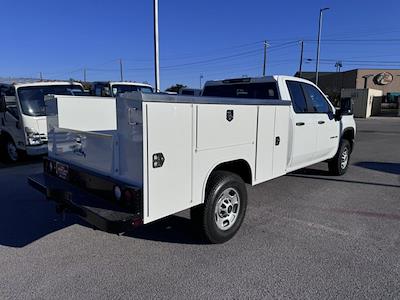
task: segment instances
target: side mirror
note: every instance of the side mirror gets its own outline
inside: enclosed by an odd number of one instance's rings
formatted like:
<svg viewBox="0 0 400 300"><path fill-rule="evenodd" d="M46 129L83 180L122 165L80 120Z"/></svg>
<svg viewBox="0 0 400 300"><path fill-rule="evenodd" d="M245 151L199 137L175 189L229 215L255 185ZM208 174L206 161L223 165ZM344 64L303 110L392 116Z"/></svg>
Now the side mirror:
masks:
<svg viewBox="0 0 400 300"><path fill-rule="evenodd" d="M340 101L340 108L342 115L349 115L353 114L353 100L350 98L341 98Z"/></svg>
<svg viewBox="0 0 400 300"><path fill-rule="evenodd" d="M341 109L336 109L334 116L334 117L336 121L341 121L343 113Z"/></svg>
<svg viewBox="0 0 400 300"><path fill-rule="evenodd" d="M5 113L6 111L7 106L5 96L1 96L0 99L0 113Z"/></svg>
<svg viewBox="0 0 400 300"><path fill-rule="evenodd" d="M103 87L102 90L102 94L103 98L105 95L106 97L111 96L110 93L110 88L108 87Z"/></svg>

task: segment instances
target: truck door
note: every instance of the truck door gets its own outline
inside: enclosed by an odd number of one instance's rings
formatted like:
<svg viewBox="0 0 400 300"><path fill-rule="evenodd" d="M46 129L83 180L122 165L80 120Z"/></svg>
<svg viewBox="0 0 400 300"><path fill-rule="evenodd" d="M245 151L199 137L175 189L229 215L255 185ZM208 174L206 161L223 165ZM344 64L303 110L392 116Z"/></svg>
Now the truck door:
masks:
<svg viewBox="0 0 400 300"><path fill-rule="evenodd" d="M333 156L337 151L339 136L339 125L340 123L335 120L333 110L328 101L318 89L310 84L302 83L303 88L309 108L313 114L315 123L317 127L317 144L315 156L315 159L322 161Z"/></svg>
<svg viewBox="0 0 400 300"><path fill-rule="evenodd" d="M292 135L291 140L292 142L291 149L289 145L290 157L288 168L290 170L298 169L310 164L314 160L317 144L317 127L314 121L314 115L308 109L304 92L300 82L292 81L286 81L292 103L291 121Z"/></svg>
<svg viewBox="0 0 400 300"><path fill-rule="evenodd" d="M25 137L20 120L20 115L15 94L15 89L12 87L5 91L2 91L1 96L5 96L7 107L7 111L0 116L1 127L3 131L8 133L12 137L13 141L17 147L17 148L21 148L25 143Z"/></svg>

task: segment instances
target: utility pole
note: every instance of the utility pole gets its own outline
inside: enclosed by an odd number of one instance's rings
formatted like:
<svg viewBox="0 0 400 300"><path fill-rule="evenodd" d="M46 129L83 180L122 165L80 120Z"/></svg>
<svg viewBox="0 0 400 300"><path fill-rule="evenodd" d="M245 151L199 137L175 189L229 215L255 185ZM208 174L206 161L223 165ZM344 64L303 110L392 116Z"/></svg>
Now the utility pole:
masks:
<svg viewBox="0 0 400 300"><path fill-rule="evenodd" d="M204 77L201 73L200 78L200 89L202 89L202 80Z"/></svg>
<svg viewBox="0 0 400 300"><path fill-rule="evenodd" d="M335 63L336 71L336 72L340 72L342 65L343 67L342 61L338 61Z"/></svg>
<svg viewBox="0 0 400 300"><path fill-rule="evenodd" d="M263 70L263 76L266 76L266 67L267 53L267 49L269 46L269 45L265 39L264 44L264 55Z"/></svg>
<svg viewBox="0 0 400 300"><path fill-rule="evenodd" d="M315 84L318 85L319 68L320 52L320 47L322 28L322 23L323 11L330 9L328 8L322 8L324 9L320 9L319 20L318 34L317 47L316 67L315 78Z"/></svg>
<svg viewBox="0 0 400 300"><path fill-rule="evenodd" d="M154 12L154 54L155 74L155 89L156 93L160 92L160 84L159 63L159 40L158 19L158 0L154 0L153 4Z"/></svg>
<svg viewBox="0 0 400 300"><path fill-rule="evenodd" d="M304 42L302 39L300 42L301 48L300 53L300 57L299 72L299 78L303 77L302 76L302 68L303 62L304 46Z"/></svg>
<svg viewBox="0 0 400 300"><path fill-rule="evenodd" d="M122 83L123 79L123 68L122 59L119 60L120 66L120 80Z"/></svg>
<svg viewBox="0 0 400 300"><path fill-rule="evenodd" d="M40 81L44 81L43 80L42 72L39 73Z"/></svg>
<svg viewBox="0 0 400 300"><path fill-rule="evenodd" d="M84 82L86 82L87 77L86 74L86 68L84 68L83 71Z"/></svg>

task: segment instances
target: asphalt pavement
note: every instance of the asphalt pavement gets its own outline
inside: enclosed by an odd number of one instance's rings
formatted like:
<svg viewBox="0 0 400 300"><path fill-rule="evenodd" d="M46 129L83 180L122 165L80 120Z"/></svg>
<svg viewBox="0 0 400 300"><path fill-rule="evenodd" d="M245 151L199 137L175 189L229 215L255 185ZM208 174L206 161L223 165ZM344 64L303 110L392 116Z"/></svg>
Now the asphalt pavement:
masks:
<svg viewBox="0 0 400 300"><path fill-rule="evenodd" d="M141 228L123 236L114 235L95 230L74 216L68 215L64 219L55 213L54 205L27 184L26 175L41 172L40 159L33 159L14 166L0 164L0 299L88 299L121 298L217 298L221 299L240 298L308 298L312 299L333 298L341 299L352 298L400 298L400 118L375 118L368 120L357 120L358 130L356 146L348 173L341 177L328 176L326 164L319 164L248 189L249 193L249 204L246 218L238 234L230 242L220 245L205 245L193 234L187 212Z"/></svg>

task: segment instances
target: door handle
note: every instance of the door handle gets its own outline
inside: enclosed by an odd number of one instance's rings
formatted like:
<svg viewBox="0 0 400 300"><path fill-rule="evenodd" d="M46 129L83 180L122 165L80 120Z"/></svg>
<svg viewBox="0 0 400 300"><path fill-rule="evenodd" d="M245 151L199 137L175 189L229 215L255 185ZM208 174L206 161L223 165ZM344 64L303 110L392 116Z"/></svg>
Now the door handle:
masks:
<svg viewBox="0 0 400 300"><path fill-rule="evenodd" d="M324 124L326 122L324 121L318 121L318 124Z"/></svg>
<svg viewBox="0 0 400 300"><path fill-rule="evenodd" d="M306 124L303 122L298 122L297 121L296 126L303 126Z"/></svg>

